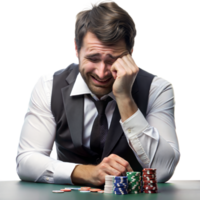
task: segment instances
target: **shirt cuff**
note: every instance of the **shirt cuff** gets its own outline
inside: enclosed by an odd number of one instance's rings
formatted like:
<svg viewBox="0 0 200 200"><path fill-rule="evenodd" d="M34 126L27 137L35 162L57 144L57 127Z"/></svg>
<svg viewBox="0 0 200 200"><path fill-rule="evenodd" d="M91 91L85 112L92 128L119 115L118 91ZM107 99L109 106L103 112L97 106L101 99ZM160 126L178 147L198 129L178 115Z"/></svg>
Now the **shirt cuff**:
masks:
<svg viewBox="0 0 200 200"><path fill-rule="evenodd" d="M128 144L135 154L137 159L141 165L142 166L144 167L149 165L150 161L139 139L139 135L140 137L143 133L143 132L149 125L148 123L139 109L133 115L123 122L120 119L120 123L122 127L122 128L127 139Z"/></svg>
<svg viewBox="0 0 200 200"><path fill-rule="evenodd" d="M54 174L54 183L61 184L68 184L73 185L71 178L71 175L74 169L78 164L72 163L66 163L61 161L57 163L56 164Z"/></svg>
<svg viewBox="0 0 200 200"><path fill-rule="evenodd" d="M120 119L120 123L125 134L128 139L134 138L135 136L139 136L142 131L144 131L148 126L149 125L145 118L139 109L138 110L133 115L123 122Z"/></svg>

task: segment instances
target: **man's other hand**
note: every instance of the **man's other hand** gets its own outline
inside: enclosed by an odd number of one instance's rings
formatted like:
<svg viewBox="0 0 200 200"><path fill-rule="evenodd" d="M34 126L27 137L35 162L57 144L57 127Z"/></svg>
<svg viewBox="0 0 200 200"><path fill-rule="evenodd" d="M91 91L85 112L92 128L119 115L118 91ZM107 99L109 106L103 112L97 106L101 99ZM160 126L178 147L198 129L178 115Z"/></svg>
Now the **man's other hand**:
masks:
<svg viewBox="0 0 200 200"><path fill-rule="evenodd" d="M118 176L122 175L126 175L126 171L127 172L133 171L129 163L125 160L117 155L113 154L112 154L109 156L104 158L100 164L96 166L92 165L77 165L74 170L71 176L72 182L72 183L82 185L80 184L86 185L99 186L105 183L105 176L108 175Z"/></svg>

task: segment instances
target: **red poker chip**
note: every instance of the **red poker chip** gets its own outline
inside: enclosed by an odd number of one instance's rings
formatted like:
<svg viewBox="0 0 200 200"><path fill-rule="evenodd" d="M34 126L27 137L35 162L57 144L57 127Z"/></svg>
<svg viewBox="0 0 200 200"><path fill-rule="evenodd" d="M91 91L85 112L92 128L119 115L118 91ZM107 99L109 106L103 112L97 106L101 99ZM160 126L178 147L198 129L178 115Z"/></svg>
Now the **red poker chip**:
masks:
<svg viewBox="0 0 200 200"><path fill-rule="evenodd" d="M142 171L144 172L145 171L156 171L156 168L144 168Z"/></svg>
<svg viewBox="0 0 200 200"><path fill-rule="evenodd" d="M146 177L152 178L156 178L156 174L143 174L143 178Z"/></svg>
<svg viewBox="0 0 200 200"><path fill-rule="evenodd" d="M67 188L63 189L60 189L61 191L66 192L71 192L71 189L65 189Z"/></svg>
<svg viewBox="0 0 200 200"><path fill-rule="evenodd" d="M157 183L146 183L142 185L145 186L150 186L154 187L157 186Z"/></svg>
<svg viewBox="0 0 200 200"><path fill-rule="evenodd" d="M151 175L149 174L153 175L156 175L156 172L152 171L146 171L141 174L146 175Z"/></svg>
<svg viewBox="0 0 200 200"><path fill-rule="evenodd" d="M153 186L153 187L158 185L156 184L158 183L143 183L143 187L144 185L147 186Z"/></svg>
<svg viewBox="0 0 200 200"><path fill-rule="evenodd" d="M145 178L144 176L143 181L150 181L151 180L156 181L156 178L146 177Z"/></svg>
<svg viewBox="0 0 200 200"><path fill-rule="evenodd" d="M143 184L143 188L145 186L153 187L157 187L157 183L150 183L148 184Z"/></svg>
<svg viewBox="0 0 200 200"><path fill-rule="evenodd" d="M152 186L148 185L144 185L143 188L145 190L157 190L158 189L157 186L154 186L150 185Z"/></svg>
<svg viewBox="0 0 200 200"><path fill-rule="evenodd" d="M157 193L157 190L145 190L142 192L147 193L151 193L149 194L153 193Z"/></svg>
<svg viewBox="0 0 200 200"><path fill-rule="evenodd" d="M143 180L144 185L146 183L157 183L157 181L155 180Z"/></svg>

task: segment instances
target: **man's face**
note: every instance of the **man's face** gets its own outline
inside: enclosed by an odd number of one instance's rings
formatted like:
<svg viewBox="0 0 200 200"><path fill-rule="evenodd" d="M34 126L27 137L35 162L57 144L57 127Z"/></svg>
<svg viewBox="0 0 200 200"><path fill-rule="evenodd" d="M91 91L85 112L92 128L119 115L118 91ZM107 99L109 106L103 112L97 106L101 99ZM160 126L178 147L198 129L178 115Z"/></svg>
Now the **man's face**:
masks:
<svg viewBox="0 0 200 200"><path fill-rule="evenodd" d="M112 65L117 59L118 58L128 53L124 40L119 41L115 45L111 46L107 46L103 45L101 41L92 33L88 32L85 36L83 40L83 44L78 54L76 46L76 54L79 60L79 70L84 80L93 94L100 98L102 96L111 92L112 90L112 86L114 82L114 79L110 70Z"/></svg>

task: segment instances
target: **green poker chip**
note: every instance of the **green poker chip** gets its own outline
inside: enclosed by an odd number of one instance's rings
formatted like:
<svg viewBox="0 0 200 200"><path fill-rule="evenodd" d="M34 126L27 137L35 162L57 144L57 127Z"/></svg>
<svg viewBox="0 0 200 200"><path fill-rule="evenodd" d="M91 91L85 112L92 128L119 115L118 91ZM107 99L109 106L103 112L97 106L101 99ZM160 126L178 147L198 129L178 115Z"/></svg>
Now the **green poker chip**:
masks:
<svg viewBox="0 0 200 200"><path fill-rule="evenodd" d="M141 193L141 182L142 178L141 177L141 173L139 172L127 172L126 174L128 178L128 189L129 193L134 194L136 194Z"/></svg>
<svg viewBox="0 0 200 200"><path fill-rule="evenodd" d="M135 176L141 176L141 173L139 172L126 172L127 177L132 176L130 177Z"/></svg>

